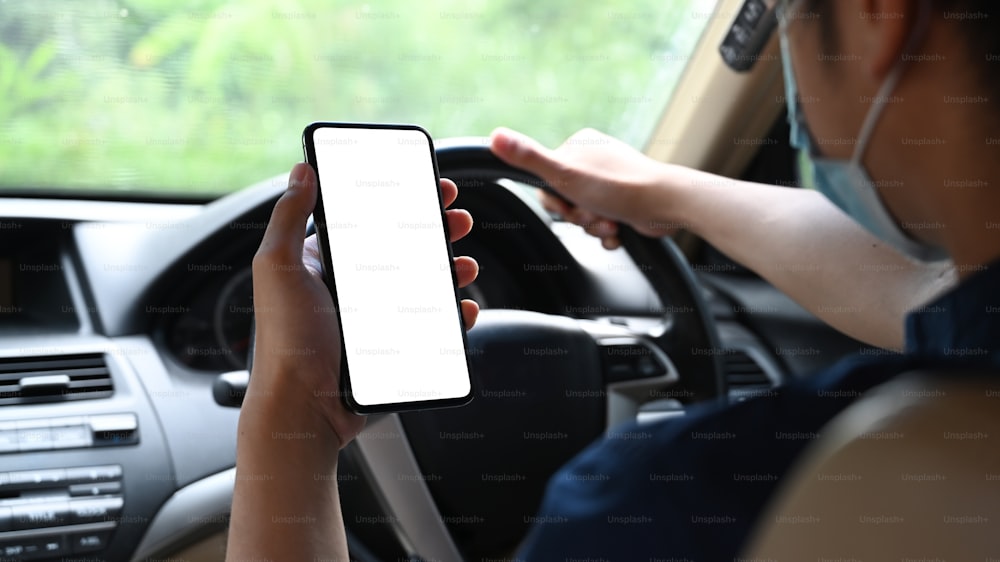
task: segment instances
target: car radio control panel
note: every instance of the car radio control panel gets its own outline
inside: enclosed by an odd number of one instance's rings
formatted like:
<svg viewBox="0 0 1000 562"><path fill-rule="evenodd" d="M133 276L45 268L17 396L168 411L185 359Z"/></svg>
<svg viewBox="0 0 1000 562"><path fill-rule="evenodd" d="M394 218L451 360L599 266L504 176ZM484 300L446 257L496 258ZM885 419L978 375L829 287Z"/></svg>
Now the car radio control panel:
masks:
<svg viewBox="0 0 1000 562"><path fill-rule="evenodd" d="M32 358L23 352L0 360L0 561L44 560L129 560L162 504L179 488L176 473L159 419L134 369L123 356L109 353L70 353ZM99 386L103 392L88 394L74 391L75 386Z"/></svg>
<svg viewBox="0 0 1000 562"><path fill-rule="evenodd" d="M112 533L117 526L124 504L122 480L123 470L121 465L99 465L52 469L0 472L0 560L30 560L63 557L72 554L94 553L105 550Z"/></svg>

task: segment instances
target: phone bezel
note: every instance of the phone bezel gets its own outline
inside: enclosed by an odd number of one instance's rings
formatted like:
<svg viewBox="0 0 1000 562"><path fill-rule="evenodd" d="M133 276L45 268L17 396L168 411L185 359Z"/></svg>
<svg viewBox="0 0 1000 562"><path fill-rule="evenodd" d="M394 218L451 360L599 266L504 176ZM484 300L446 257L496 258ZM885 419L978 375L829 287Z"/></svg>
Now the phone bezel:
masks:
<svg viewBox="0 0 1000 562"><path fill-rule="evenodd" d="M433 141L429 133L420 126L409 124L360 123L339 122L314 122L305 127L302 140L305 159L316 174L317 186L317 200L313 213L324 280L330 292L340 327L341 367L339 387L341 396L348 409L363 415L443 408L461 406L470 403L475 394L476 385L469 360L467 335L461 311L459 290L454 260L454 254L440 188L440 178ZM442 233L449 260L452 284L465 356L466 371L469 379L469 393L461 397L375 404L360 404L354 398L351 389L351 380L339 301L328 242L329 232L326 227L327 223L313 138L316 131L323 128L401 130L418 131L427 138L429 153L429 161L433 169L434 189L441 212Z"/></svg>

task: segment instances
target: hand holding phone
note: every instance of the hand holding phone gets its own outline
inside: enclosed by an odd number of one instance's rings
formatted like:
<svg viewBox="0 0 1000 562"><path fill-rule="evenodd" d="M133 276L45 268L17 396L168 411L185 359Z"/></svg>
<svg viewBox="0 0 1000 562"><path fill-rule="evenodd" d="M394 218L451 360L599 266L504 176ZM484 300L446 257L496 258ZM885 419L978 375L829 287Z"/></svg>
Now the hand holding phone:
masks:
<svg viewBox="0 0 1000 562"><path fill-rule="evenodd" d="M329 342L342 348L341 389L348 407L360 414L453 406L467 403L474 396L453 259L431 138L424 130L416 126L331 123L312 123L303 133L304 152L318 176L319 196L314 214L323 268L341 326L341 342Z"/></svg>

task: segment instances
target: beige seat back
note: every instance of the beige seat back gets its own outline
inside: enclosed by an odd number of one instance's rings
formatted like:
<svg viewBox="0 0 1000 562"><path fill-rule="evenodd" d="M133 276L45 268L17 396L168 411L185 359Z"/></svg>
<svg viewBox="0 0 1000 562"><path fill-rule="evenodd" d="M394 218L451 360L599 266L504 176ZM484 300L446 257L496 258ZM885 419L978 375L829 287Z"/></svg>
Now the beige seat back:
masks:
<svg viewBox="0 0 1000 562"><path fill-rule="evenodd" d="M830 422L820 433L819 439L809 448L759 522L743 560L786 562L821 561L1000 561L1000 375L971 379L967 376L931 378L921 373L911 373L873 390Z"/></svg>

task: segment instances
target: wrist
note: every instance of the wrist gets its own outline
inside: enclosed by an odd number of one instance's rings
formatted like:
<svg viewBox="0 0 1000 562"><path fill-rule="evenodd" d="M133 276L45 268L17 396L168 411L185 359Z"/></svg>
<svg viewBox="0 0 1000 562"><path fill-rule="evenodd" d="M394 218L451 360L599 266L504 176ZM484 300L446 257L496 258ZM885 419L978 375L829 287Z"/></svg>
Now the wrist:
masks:
<svg viewBox="0 0 1000 562"><path fill-rule="evenodd" d="M690 204L692 185L696 183L694 170L686 167L664 163L657 163L657 169L652 182L643 188L643 194L638 198L640 223L634 225L641 231L654 235L665 235L672 234L678 230L696 230L690 220L690 214L687 210Z"/></svg>
<svg viewBox="0 0 1000 562"><path fill-rule="evenodd" d="M237 461L230 537L240 537L236 543L230 541L230 552L273 559L280 558L306 560L311 557L305 552L321 552L325 555L342 551L341 557L330 558L347 560L343 542L343 525L336 479L340 441L327 422L310 407L302 407L293 400L284 401L279 393L262 392L247 397L241 412L238 429Z"/></svg>
<svg viewBox="0 0 1000 562"><path fill-rule="evenodd" d="M239 424L239 445L256 446L272 449L276 447L290 449L305 447L331 451L334 455L342 445L341 440L330 423L324 401L339 400L339 396L326 397L321 393L300 388L292 377L273 377L282 383L269 385L265 380L252 381L241 409Z"/></svg>

